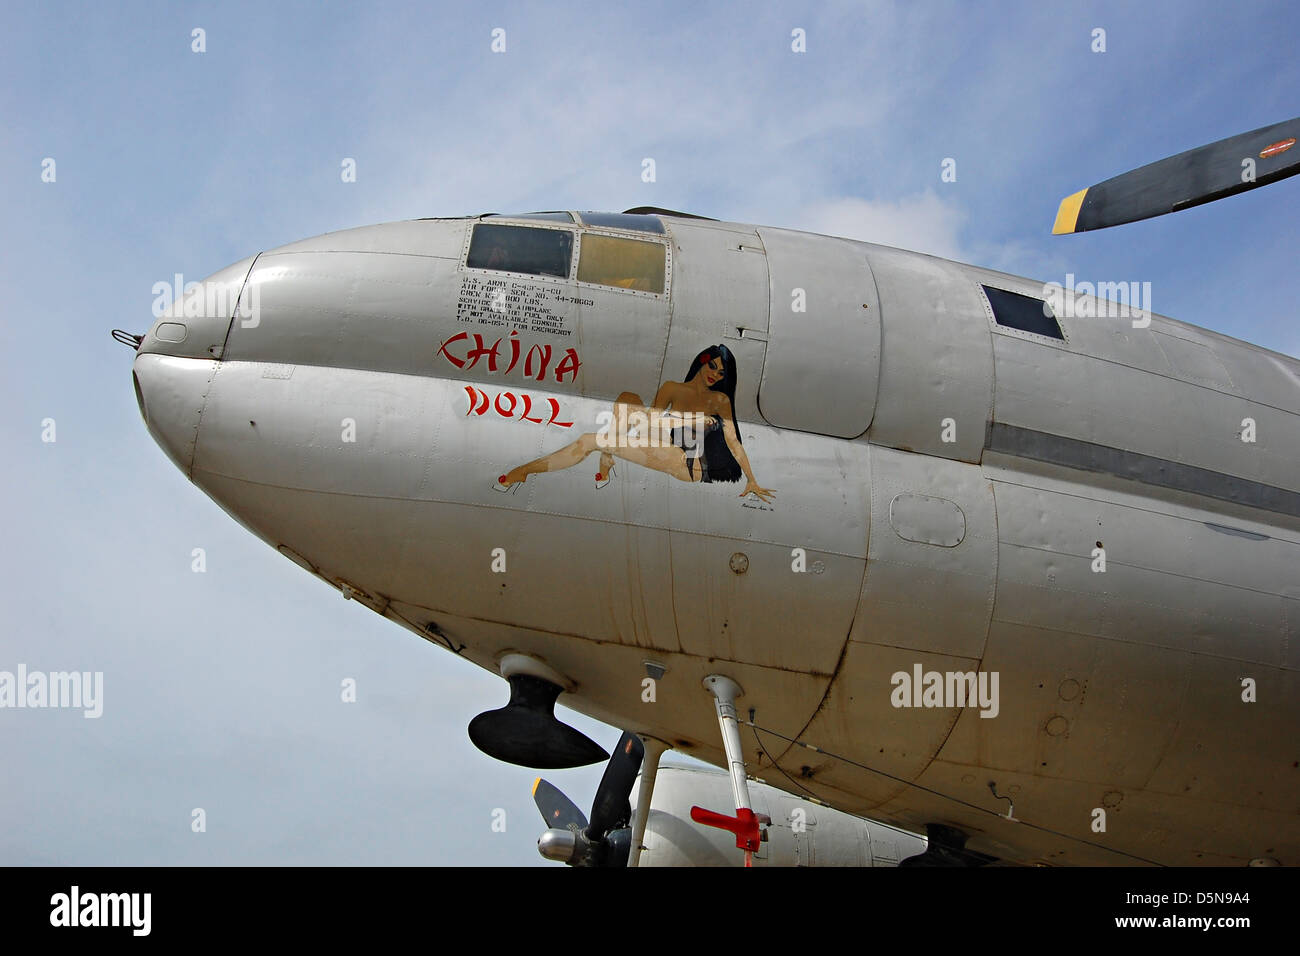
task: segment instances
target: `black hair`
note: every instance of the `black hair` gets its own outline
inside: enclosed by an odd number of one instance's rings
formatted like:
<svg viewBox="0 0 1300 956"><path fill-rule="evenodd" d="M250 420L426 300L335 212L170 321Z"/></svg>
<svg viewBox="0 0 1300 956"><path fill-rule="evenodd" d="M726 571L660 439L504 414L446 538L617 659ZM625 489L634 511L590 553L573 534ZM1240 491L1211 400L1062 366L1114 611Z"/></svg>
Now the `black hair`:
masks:
<svg viewBox="0 0 1300 956"><path fill-rule="evenodd" d="M735 393L737 385L737 363L731 350L722 343L705 349L694 358L683 382L690 382L704 365L719 357L723 365L723 377L709 389L722 392L728 399L737 440L742 440L735 414ZM705 434L703 453L707 466L707 471L703 479L709 481L737 482L744 473L727 445L723 429L713 429ZM688 456L687 461L688 472L694 476L694 459Z"/></svg>

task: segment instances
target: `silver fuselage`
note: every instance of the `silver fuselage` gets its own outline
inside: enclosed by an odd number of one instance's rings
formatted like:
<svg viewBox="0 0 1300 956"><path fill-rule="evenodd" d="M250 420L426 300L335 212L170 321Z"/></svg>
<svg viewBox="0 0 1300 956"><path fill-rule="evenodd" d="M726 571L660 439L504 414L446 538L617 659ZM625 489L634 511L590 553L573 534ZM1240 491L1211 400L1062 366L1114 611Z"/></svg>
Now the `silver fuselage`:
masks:
<svg viewBox="0 0 1300 956"><path fill-rule="evenodd" d="M1241 864L1259 857L1300 864L1300 694L1300 362L1157 315L1143 328L1125 319L1058 316L1063 340L998 325L982 286L1043 298L1042 283L886 247L764 227L663 216L667 271L662 295L552 276L466 268L471 219L411 221L340 232L266 251L213 277L260 301L257 315L165 315L145 339L133 367L149 430L184 473L244 526L308 570L394 621L492 672L507 652L535 656L570 682L561 703L615 726L652 735L717 766L725 763L705 676L720 672L740 683L767 755L830 806L918 830L937 821L969 833L969 848L1004 859L1069 864ZM755 478L775 499L740 498L746 482L700 484L621 460L608 486L596 488L597 460L531 477L512 494L492 488L499 475L588 434L624 392L649 403L664 382L682 382L698 352L721 342L736 358L735 416ZM996 673L998 706L899 706L893 674ZM784 782L745 727L746 764L775 786ZM648 659L667 667L649 703L644 684ZM583 236L620 231L549 224Z"/></svg>

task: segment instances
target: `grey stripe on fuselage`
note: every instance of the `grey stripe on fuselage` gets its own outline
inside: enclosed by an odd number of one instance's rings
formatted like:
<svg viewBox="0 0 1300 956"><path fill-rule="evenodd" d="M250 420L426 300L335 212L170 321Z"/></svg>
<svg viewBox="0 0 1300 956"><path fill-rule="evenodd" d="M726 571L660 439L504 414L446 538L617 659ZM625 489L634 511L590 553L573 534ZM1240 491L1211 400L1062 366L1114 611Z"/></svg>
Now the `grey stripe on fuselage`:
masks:
<svg viewBox="0 0 1300 956"><path fill-rule="evenodd" d="M1084 470L1109 474L1179 491L1189 492L1285 515L1300 517L1300 493L1239 477L1112 447L997 422L991 425L985 445L987 450Z"/></svg>

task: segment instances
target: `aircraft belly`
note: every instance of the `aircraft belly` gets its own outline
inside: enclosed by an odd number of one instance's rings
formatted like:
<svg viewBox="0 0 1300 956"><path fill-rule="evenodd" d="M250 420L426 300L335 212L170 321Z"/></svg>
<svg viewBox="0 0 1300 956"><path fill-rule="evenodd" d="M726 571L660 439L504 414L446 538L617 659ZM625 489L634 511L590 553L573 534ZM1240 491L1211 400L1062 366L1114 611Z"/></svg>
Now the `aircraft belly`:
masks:
<svg viewBox="0 0 1300 956"><path fill-rule="evenodd" d="M829 753L792 748L778 760L783 768L835 806L917 828L927 822L947 822L972 835L972 850L1059 863L1239 863L1261 854L1293 859L1300 850L1292 751L1300 716L1297 582L1300 578L1300 542L1293 533L1183 505L1040 474L964 465L871 446L873 535L863 595L845 656L820 709L799 738ZM891 675L975 671L999 676L994 707L897 706ZM955 548L929 542L951 540L952 510L929 504L931 518L900 522L888 504L907 494L955 502L965 517L966 534ZM1093 830L1097 807L1110 814L1109 835ZM1043 832L998 818L1014 805L1016 818L1042 825ZM1256 703L1243 702L1241 677L1254 680ZM1192 831L1200 840L1178 846L1173 835ZM1094 571L1098 547L1105 550L1106 571Z"/></svg>
<svg viewBox="0 0 1300 956"><path fill-rule="evenodd" d="M593 430L607 404L529 388L535 402L556 396L569 428L478 413L464 383L392 373L231 361L223 363L204 412L194 481L265 540L290 552L317 574L446 646L466 645L463 654L490 668L506 649L539 654L583 686L581 706L623 725L646 714L639 696L647 656L670 665L660 693L698 695L698 707L676 724L665 709L662 732L671 739L715 739L714 715L699 681L723 662L772 724L793 737L816 708L841 655L859 598L867 546L869 446L747 424L741 426L750 461L779 496L774 504L739 498L739 484L688 482L621 460L609 485L598 490L591 475L598 463L532 476L513 494L493 490L495 476ZM627 655L589 654L591 642L627 648ZM580 575L560 556L582 555ZM432 620L446 641L426 629Z"/></svg>
<svg viewBox="0 0 1300 956"><path fill-rule="evenodd" d="M1190 507L1067 480L990 468L999 513L998 591L983 668L1001 673L1001 709L996 720L984 720L972 709L963 710L942 750L917 782L962 801L1006 813L1009 803L991 798L989 781L1014 804L1017 818L1048 826L1053 832L1035 834L954 803L940 819L980 835L970 847L1002 854L1013 846L1055 863L1241 864L1261 854L1292 862L1300 852L1300 823L1295 816L1294 729L1300 722L1294 582L1300 569L1300 544L1292 534ZM912 817L927 797L901 793L893 805ZM1254 702L1244 700L1244 677L1252 680ZM1095 830L1098 810L1107 813L1106 831ZM1236 534L1213 529L1215 524L1238 526ZM1096 561L1098 547L1105 549L1105 572Z"/></svg>
<svg viewBox="0 0 1300 956"><path fill-rule="evenodd" d="M613 726L626 727L671 743L675 750L720 767L725 765L713 702L701 684L706 676L723 670L745 689L737 704L744 715L751 704L759 710L763 725L792 738L816 709L830 679L821 675L662 650L649 651L640 647L457 616L394 602L391 608L408 620L434 619L462 656L493 672L502 653L519 651L536 656L573 681L559 700L561 705ZM747 727L740 738L747 765L755 769L770 765ZM666 667L665 675L653 684L653 694L647 693L645 660L650 659ZM782 740L768 736L762 742L769 753L780 754ZM448 646L445 640L430 638L437 644Z"/></svg>
<svg viewBox="0 0 1300 956"><path fill-rule="evenodd" d="M868 533L869 462L866 445L845 443L806 434L744 424L741 428L750 460L766 485L777 490L774 503L738 498L742 484L661 483L672 544L670 571L680 645L683 652L828 675L834 671L852 624L863 575Z"/></svg>
<svg viewBox="0 0 1300 956"><path fill-rule="evenodd" d="M972 672L980 669L993 605L997 557L997 528L991 486L978 466L870 445L872 529L868 567L845 656L823 703L799 739L849 760L820 756L796 747L780 761L787 772L855 796L854 812L863 812L907 791L906 782L920 774L944 744L960 711L954 708L925 706L909 692L900 703L896 674Z"/></svg>

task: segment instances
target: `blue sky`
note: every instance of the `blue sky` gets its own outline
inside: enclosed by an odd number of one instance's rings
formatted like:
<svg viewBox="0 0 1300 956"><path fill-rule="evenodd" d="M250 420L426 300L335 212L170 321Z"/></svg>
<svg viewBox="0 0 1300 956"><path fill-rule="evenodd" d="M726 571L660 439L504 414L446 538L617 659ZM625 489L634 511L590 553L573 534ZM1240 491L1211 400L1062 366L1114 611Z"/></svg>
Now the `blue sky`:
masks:
<svg viewBox="0 0 1300 956"><path fill-rule="evenodd" d="M1059 198L1117 173L1200 144L1300 114L1300 9L1289 3L919 3L843 4L5 4L0 38L0 175L6 339L0 431L6 453L0 668L105 671L105 716L90 721L71 711L0 710L0 863L358 863L543 864L533 846L542 824L529 799L533 772L498 764L474 751L463 728L472 715L505 701L503 683L348 602L247 534L183 478L148 437L131 393L129 351L108 339L108 329L146 330L155 282L201 278L256 251L330 230L394 219L542 208L616 209L648 204L905 246L1036 278L1151 281L1154 310L1289 354L1300 355L1300 279L1295 266L1300 183L1295 180L1156 220L1076 237L1049 236ZM585 806L600 767L547 775ZM574 716L573 722L609 746L618 732ZM358 704L338 705L340 677L358 680ZM190 572L192 548L207 550L207 573ZM192 808L207 810L207 833L190 832ZM642 158L655 158L657 182L641 182ZM940 163L956 159L957 182L940 182ZM807 53L791 52L792 29L806 30ZM206 30L206 53L191 52L192 29ZM343 159L356 159L357 182L341 182ZM505 834L489 828L496 807L508 811ZM56 420L57 442L40 441L44 418ZM40 181L44 158L56 160L56 182ZM506 52L490 51L495 27L506 30ZM1089 49L1096 28L1106 29L1106 53Z"/></svg>

